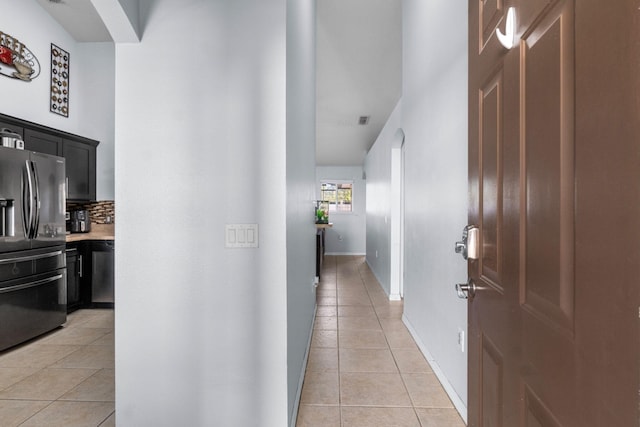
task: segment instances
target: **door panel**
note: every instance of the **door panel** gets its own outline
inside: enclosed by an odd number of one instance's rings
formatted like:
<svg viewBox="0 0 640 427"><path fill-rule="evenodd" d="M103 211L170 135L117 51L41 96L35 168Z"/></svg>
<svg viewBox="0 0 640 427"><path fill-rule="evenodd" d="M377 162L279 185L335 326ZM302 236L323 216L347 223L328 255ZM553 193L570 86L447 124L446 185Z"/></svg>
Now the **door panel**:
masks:
<svg viewBox="0 0 640 427"><path fill-rule="evenodd" d="M638 103L640 67L640 3L635 0L619 0L613 8L592 0L576 2L576 142L576 284L576 344L582 357L576 358L579 371L590 373L578 377L578 394L576 400L582 403L576 425L635 426L639 424L640 332L639 305L639 287L636 279L640 262L640 155L637 148L640 137L640 107Z"/></svg>
<svg viewBox="0 0 640 427"><path fill-rule="evenodd" d="M485 0L480 2L480 12L479 14L480 22L479 26L482 32L482 36L480 39L481 49L491 37L502 15L503 5L503 0Z"/></svg>
<svg viewBox="0 0 640 427"><path fill-rule="evenodd" d="M521 53L522 74L521 101L524 106L522 127L524 161L521 169L522 199L525 204L521 211L521 247L520 280L522 303L525 309L551 325L573 331L574 297L574 180L574 74L573 59L574 55L572 5L567 1L548 11L529 31L529 35L524 37Z"/></svg>
<svg viewBox="0 0 640 427"><path fill-rule="evenodd" d="M63 268L56 271L44 274L31 276L25 279L3 282L0 287L0 324L13 326L0 329L0 351L16 345L58 327L66 322L66 272Z"/></svg>
<svg viewBox="0 0 640 427"><path fill-rule="evenodd" d="M481 273L484 280L490 285L502 291L500 272L501 257L502 209L502 128L501 124L503 120L502 101L502 86L503 74L500 69L490 80L488 84L480 91L481 140L479 142L481 152L480 167L482 172L481 183L481 221L482 227Z"/></svg>
<svg viewBox="0 0 640 427"><path fill-rule="evenodd" d="M35 163L38 176L39 196L39 219L37 236L33 239L32 244L34 248L65 244L65 212L66 208L65 187L65 161L63 158L35 152L31 154L31 160Z"/></svg>
<svg viewBox="0 0 640 427"><path fill-rule="evenodd" d="M640 87L640 0L623 0L609 4L594 0L469 0L469 223L480 226L480 259L468 261L469 274L476 286L475 296L469 300L469 387L468 420L470 426L590 427L638 425L640 401L640 288L636 282L640 260L640 156L640 103L636 102ZM494 35L496 27L504 31L506 13L511 6L516 10L517 45L510 51L502 47Z"/></svg>
<svg viewBox="0 0 640 427"><path fill-rule="evenodd" d="M23 179L26 169L26 163L29 158L29 153L22 150L17 150L12 148L0 147L0 252L8 252L27 249L31 248L31 243L27 238L27 232L23 201L23 189L25 185Z"/></svg>
<svg viewBox="0 0 640 427"><path fill-rule="evenodd" d="M504 405L504 363L502 354L485 334L482 338L482 371L481 375L482 391L482 425L487 426L503 427L501 409Z"/></svg>
<svg viewBox="0 0 640 427"><path fill-rule="evenodd" d="M561 427L561 425L553 416L549 410L535 393L528 388L525 388L525 418L524 425L527 427Z"/></svg>

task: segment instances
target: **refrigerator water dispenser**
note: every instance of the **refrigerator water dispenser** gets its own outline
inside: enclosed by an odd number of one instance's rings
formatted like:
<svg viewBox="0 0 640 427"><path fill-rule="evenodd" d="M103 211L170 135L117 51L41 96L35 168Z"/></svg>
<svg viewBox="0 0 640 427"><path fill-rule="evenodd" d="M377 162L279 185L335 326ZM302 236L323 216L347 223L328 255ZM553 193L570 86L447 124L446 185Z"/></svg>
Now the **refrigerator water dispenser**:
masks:
<svg viewBox="0 0 640 427"><path fill-rule="evenodd" d="M0 237L11 237L15 235L14 216L14 199L0 199Z"/></svg>

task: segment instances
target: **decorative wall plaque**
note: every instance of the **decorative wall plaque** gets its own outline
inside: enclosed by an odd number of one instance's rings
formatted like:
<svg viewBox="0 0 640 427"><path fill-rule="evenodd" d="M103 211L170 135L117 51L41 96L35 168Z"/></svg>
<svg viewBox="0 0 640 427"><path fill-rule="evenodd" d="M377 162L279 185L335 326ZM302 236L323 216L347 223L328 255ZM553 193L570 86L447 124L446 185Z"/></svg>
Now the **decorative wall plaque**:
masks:
<svg viewBox="0 0 640 427"><path fill-rule="evenodd" d="M51 43L51 83L50 106L50 111L68 118L69 110L69 86L70 56L68 52Z"/></svg>
<svg viewBox="0 0 640 427"><path fill-rule="evenodd" d="M0 31L0 74L9 77L29 82L37 77L40 73L40 65L34 54L21 42L17 39Z"/></svg>

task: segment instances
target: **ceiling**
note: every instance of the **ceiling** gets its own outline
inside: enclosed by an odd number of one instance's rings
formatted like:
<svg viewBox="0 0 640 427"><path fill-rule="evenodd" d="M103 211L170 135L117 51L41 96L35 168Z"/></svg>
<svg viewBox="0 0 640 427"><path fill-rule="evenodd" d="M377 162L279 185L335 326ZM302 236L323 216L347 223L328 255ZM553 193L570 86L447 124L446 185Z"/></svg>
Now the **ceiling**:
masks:
<svg viewBox="0 0 640 427"><path fill-rule="evenodd" d="M323 166L346 166L363 165L366 154L377 137L401 96L402 58L401 0L317 0L317 115L316 138L316 164ZM35 0L79 42L100 42L113 40L90 0ZM359 118L368 117L367 125L359 125Z"/></svg>
<svg viewBox="0 0 640 427"><path fill-rule="evenodd" d="M401 96L402 72L402 27L401 0L317 0L317 87L316 164L321 165L362 165L367 152L376 139ZM358 124L359 116L370 116L369 123L363 126Z"/></svg>
<svg viewBox="0 0 640 427"><path fill-rule="evenodd" d="M103 21L94 7L92 2L88 0L36 0L76 41L83 42L96 42L113 41Z"/></svg>

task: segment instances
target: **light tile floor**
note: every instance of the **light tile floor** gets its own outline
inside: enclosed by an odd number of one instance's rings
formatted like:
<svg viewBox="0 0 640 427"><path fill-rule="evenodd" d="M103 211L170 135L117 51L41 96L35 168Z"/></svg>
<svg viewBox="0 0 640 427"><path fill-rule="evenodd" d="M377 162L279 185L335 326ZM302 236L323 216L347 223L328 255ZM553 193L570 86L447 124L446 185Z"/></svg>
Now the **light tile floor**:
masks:
<svg viewBox="0 0 640 427"><path fill-rule="evenodd" d="M302 393L297 426L336 427L420 426L427 427L464 427L463 423L402 321L402 303L389 301L362 257L326 256L318 293L318 305L308 364ZM78 310L70 315L65 326L22 345L0 353L0 426L93 427L115 427L114 326L113 310Z"/></svg>
<svg viewBox="0 0 640 427"><path fill-rule="evenodd" d="M348 256L326 256L317 293L317 312L297 422L297 427L384 427L388 426L461 427L465 426L401 319L403 311L402 302L390 302L362 257Z"/></svg>
<svg viewBox="0 0 640 427"><path fill-rule="evenodd" d="M24 344L0 353L0 427L22 426L71 427L104 427L115 426L114 336L114 310L99 309L95 310L80 310L70 314L64 326Z"/></svg>

